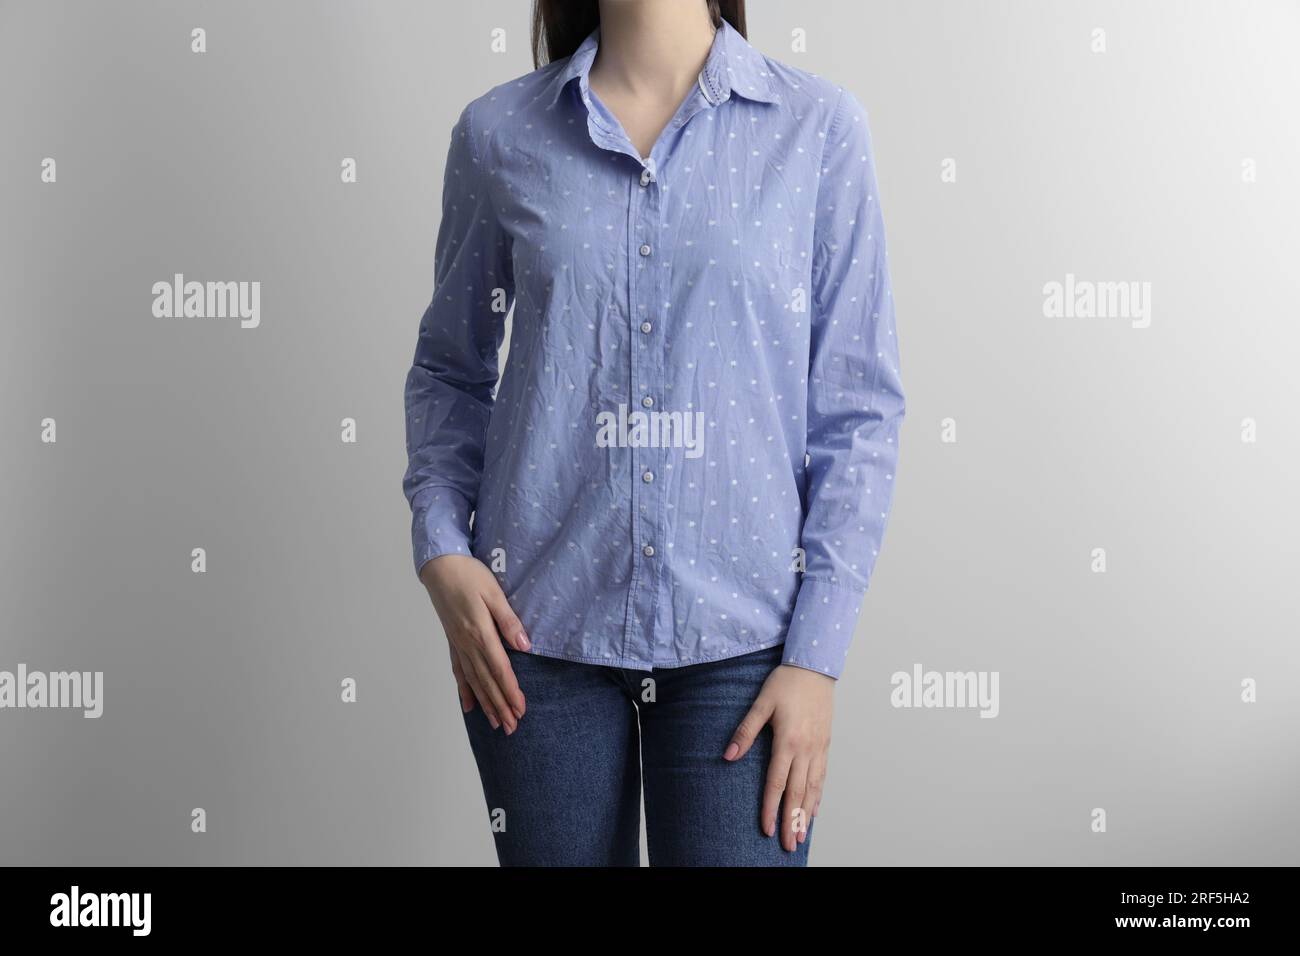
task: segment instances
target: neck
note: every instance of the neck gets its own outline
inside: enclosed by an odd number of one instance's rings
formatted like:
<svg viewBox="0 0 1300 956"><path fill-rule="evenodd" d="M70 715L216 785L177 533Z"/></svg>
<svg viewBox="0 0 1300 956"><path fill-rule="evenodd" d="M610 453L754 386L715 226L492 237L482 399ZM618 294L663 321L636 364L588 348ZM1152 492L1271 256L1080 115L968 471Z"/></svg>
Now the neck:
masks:
<svg viewBox="0 0 1300 956"><path fill-rule="evenodd" d="M590 72L607 88L618 89L632 96L677 103L689 86L693 85L708 56L714 38L714 30L705 0L600 0L600 43Z"/></svg>

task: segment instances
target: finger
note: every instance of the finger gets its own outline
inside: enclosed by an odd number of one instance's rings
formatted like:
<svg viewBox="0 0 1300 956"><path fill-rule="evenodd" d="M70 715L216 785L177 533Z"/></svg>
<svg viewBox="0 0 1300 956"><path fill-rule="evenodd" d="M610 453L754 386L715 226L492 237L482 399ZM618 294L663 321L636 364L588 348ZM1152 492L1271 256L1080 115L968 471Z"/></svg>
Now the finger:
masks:
<svg viewBox="0 0 1300 956"><path fill-rule="evenodd" d="M453 673L456 683L463 713L468 713L473 709L475 700L473 692L466 678L457 652L453 646L449 645Z"/></svg>
<svg viewBox="0 0 1300 956"><path fill-rule="evenodd" d="M770 761L765 780L761 814L762 830L766 836L771 837L776 833L778 806L786 786L793 757L792 751L779 746L774 751Z"/></svg>
<svg viewBox="0 0 1300 956"><path fill-rule="evenodd" d="M496 682L490 665L482 654L479 648L472 656L472 669L497 716L508 735L513 733L517 719Z"/></svg>
<svg viewBox="0 0 1300 956"><path fill-rule="evenodd" d="M490 696L472 665L465 668L465 669L465 676L476 699L493 729L499 729L501 722Z"/></svg>
<svg viewBox="0 0 1300 956"><path fill-rule="evenodd" d="M748 752L758 734L771 718L774 708L767 698L760 695L737 728L724 754L724 759L730 761L738 760Z"/></svg>
<svg viewBox="0 0 1300 956"><path fill-rule="evenodd" d="M479 606L473 624L477 631L476 644L477 658L481 658L487 667L487 675L481 679L492 684L500 701L498 715L507 726L508 733L513 733L514 725L523 715L526 702L517 682L488 604L485 599Z"/></svg>
<svg viewBox="0 0 1300 956"><path fill-rule="evenodd" d="M823 793L827 770L827 755L823 752L813 758L809 771L808 793L804 799L809 808L809 818L815 818L818 814Z"/></svg>
<svg viewBox="0 0 1300 956"><path fill-rule="evenodd" d="M792 762L784 798L782 818L782 845L788 851L793 852L801 841L802 832L806 827L806 811L804 803L809 765L809 758L801 752Z"/></svg>
<svg viewBox="0 0 1300 956"><path fill-rule="evenodd" d="M498 589L483 596L502 639L513 648L520 651L529 651L531 643L519 619L508 602L503 591Z"/></svg>
<svg viewBox="0 0 1300 956"><path fill-rule="evenodd" d="M521 719L525 711L526 701L503 645L500 641L495 641L485 648L485 656L494 681L511 710L516 720Z"/></svg>

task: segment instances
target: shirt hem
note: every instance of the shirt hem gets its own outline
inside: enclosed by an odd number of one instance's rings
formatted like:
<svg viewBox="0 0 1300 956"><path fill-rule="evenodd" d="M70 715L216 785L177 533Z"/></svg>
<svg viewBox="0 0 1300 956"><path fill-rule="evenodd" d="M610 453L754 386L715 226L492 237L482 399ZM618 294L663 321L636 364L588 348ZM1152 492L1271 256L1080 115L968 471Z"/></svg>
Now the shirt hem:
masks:
<svg viewBox="0 0 1300 956"><path fill-rule="evenodd" d="M539 647L535 642L525 653L573 662L647 671L658 669L672 669L733 658L783 645L786 641L784 637L777 640L726 652L709 657L699 657L663 663L648 664L642 661L634 661L623 658L605 657L597 658L551 650Z"/></svg>

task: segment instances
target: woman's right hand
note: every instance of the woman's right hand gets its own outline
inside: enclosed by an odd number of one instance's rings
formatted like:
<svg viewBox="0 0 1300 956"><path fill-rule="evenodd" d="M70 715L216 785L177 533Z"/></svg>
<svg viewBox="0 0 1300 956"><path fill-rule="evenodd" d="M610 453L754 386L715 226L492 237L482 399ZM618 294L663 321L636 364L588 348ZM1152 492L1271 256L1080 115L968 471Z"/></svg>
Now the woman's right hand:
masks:
<svg viewBox="0 0 1300 956"><path fill-rule="evenodd" d="M525 711L525 699L513 672L503 645L503 640L516 650L527 651L531 645L520 621L511 608L496 578L484 563L471 556L449 554L434 558L424 564L419 575L429 594L449 641L452 666L464 712L472 711L476 699L494 729L504 726L507 735L512 734Z"/></svg>

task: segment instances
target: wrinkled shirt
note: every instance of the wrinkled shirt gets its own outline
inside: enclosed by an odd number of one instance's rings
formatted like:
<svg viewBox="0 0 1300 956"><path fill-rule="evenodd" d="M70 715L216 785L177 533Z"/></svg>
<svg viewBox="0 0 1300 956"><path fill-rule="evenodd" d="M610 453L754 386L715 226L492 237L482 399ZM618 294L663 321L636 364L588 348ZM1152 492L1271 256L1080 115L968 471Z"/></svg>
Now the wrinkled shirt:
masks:
<svg viewBox="0 0 1300 956"><path fill-rule="evenodd" d="M713 661L783 644L783 662L840 677L889 514L904 404L882 222L867 117L855 95L827 80L763 56L724 20L697 81L644 159L587 82L600 28L570 56L492 89L466 106L450 134L432 293L405 388L409 464L403 486L411 507L415 566L445 554L473 555L493 570L538 655L644 670ZM511 342L499 376L498 355L512 306Z"/></svg>

